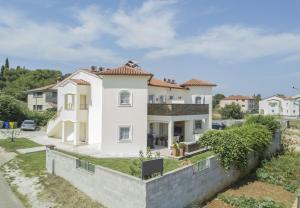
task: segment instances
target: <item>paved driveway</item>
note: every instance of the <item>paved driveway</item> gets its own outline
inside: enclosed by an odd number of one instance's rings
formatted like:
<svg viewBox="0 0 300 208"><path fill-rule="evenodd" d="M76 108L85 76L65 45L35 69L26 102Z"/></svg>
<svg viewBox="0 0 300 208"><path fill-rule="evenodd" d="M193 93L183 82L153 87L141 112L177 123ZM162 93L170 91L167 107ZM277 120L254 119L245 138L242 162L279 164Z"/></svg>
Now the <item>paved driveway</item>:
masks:
<svg viewBox="0 0 300 208"><path fill-rule="evenodd" d="M0 207L7 208L23 208L23 206L21 202L19 200L14 194L11 190L8 184L0 172ZM6 162L14 158L16 154L14 153L7 153L3 151L4 150L0 148L0 166L1 166Z"/></svg>

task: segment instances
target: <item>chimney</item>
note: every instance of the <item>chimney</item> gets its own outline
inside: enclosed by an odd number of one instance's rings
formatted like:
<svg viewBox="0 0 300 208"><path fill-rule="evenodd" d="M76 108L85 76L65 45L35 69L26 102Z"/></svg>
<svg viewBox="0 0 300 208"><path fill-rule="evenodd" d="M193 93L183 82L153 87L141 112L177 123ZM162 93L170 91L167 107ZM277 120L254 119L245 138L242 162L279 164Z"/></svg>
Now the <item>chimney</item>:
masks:
<svg viewBox="0 0 300 208"><path fill-rule="evenodd" d="M175 84L175 80L172 80L172 84Z"/></svg>
<svg viewBox="0 0 300 208"><path fill-rule="evenodd" d="M162 80L165 82L167 82L167 79L165 78Z"/></svg>
<svg viewBox="0 0 300 208"><path fill-rule="evenodd" d="M96 71L97 67L95 66L91 66L91 70L94 71Z"/></svg>
<svg viewBox="0 0 300 208"><path fill-rule="evenodd" d="M100 71L104 71L106 69L103 67L99 67L98 70Z"/></svg>

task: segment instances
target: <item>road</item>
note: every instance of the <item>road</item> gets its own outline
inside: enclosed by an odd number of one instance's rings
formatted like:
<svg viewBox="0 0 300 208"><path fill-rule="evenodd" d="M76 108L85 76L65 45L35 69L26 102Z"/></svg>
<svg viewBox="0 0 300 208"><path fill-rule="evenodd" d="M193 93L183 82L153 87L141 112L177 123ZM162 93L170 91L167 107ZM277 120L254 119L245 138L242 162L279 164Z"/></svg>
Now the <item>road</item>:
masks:
<svg viewBox="0 0 300 208"><path fill-rule="evenodd" d="M14 194L11 190L8 184L3 176L0 171L0 207L7 208L24 208L24 207L20 201ZM1 166L6 162L14 158L16 154L14 153L8 153L4 152L2 148L0 148L0 166Z"/></svg>

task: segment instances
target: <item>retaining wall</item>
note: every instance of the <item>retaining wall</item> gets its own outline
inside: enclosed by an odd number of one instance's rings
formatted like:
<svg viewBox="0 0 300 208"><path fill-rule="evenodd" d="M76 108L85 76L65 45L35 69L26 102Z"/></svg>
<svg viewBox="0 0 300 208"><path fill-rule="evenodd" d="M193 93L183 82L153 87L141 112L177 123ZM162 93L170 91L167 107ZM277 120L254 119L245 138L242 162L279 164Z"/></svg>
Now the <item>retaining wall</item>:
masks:
<svg viewBox="0 0 300 208"><path fill-rule="evenodd" d="M96 166L94 174L80 168L76 168L76 158L57 151L47 149L46 167L48 171L64 178L91 197L108 207L115 208L123 207L127 208L181 208L186 206L195 201L202 202L212 197L219 192L253 170L258 165L259 159L253 152L249 156L247 169L243 172L233 169L226 171L223 169L215 156L210 157L199 163L178 169L161 176L144 181L140 179L109 169L98 166ZM266 151L265 156L267 157L281 149L281 132L277 132L274 137L272 143Z"/></svg>

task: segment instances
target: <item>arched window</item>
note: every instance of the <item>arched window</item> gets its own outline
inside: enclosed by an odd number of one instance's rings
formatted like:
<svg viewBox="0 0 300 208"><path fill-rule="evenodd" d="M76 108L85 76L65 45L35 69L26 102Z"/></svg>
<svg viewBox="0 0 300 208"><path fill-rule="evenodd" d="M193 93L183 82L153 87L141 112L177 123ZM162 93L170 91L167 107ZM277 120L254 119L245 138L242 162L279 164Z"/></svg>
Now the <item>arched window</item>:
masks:
<svg viewBox="0 0 300 208"><path fill-rule="evenodd" d="M131 105L131 93L129 91L125 90L124 90L120 92L119 95L119 104L122 105Z"/></svg>
<svg viewBox="0 0 300 208"><path fill-rule="evenodd" d="M198 97L195 98L195 104L201 104L201 100L202 98L198 96Z"/></svg>

